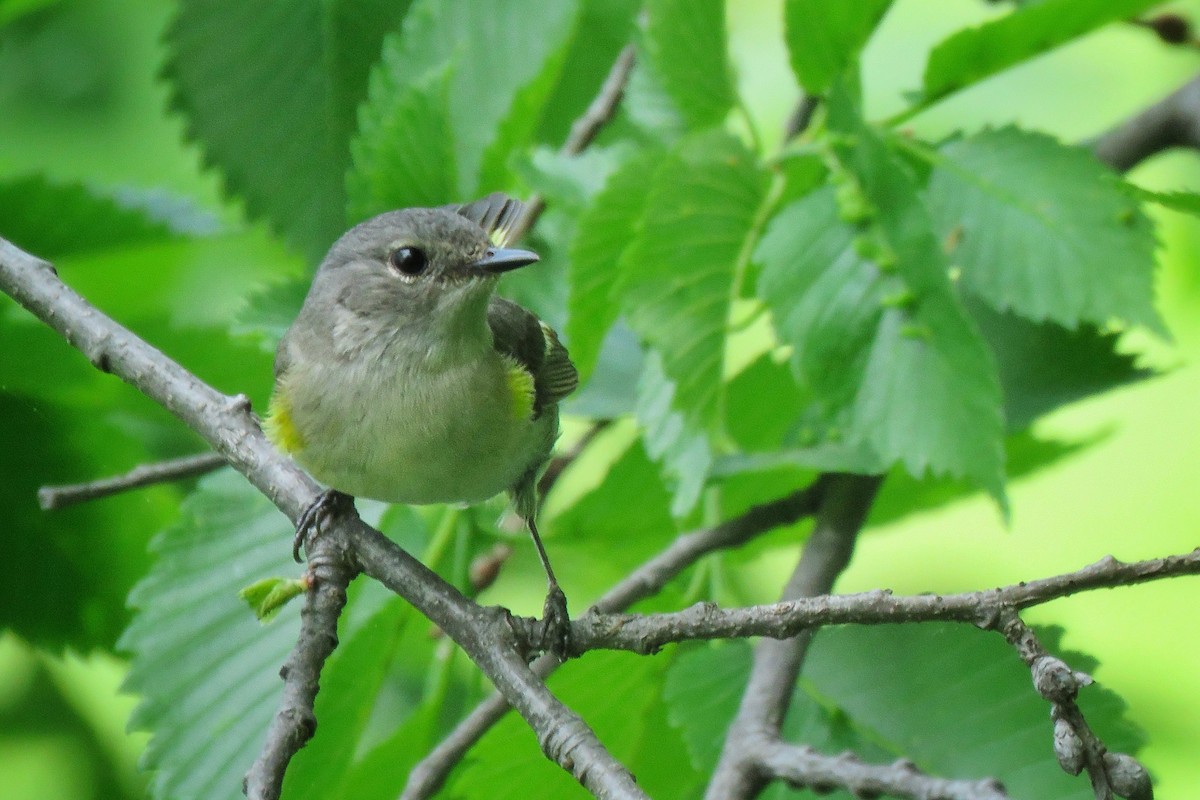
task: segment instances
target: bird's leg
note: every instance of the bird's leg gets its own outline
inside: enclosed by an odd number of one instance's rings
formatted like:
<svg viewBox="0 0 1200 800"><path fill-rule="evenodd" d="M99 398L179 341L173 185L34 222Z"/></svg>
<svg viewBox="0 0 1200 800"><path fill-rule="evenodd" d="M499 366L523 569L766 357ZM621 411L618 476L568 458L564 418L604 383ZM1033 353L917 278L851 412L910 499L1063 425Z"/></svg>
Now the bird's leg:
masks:
<svg viewBox="0 0 1200 800"><path fill-rule="evenodd" d="M302 513L296 523L296 531L293 541L293 556L297 564L301 562L300 551L303 546L306 550L311 540L321 535L321 521L348 507L353 508L353 496L331 489L327 489L317 496Z"/></svg>
<svg viewBox="0 0 1200 800"><path fill-rule="evenodd" d="M531 514L526 520L529 531L547 577L548 589L543 610L543 642L549 642L549 650L563 660L568 657L570 650L570 622L566 598L558 583L538 532L534 518Z"/></svg>

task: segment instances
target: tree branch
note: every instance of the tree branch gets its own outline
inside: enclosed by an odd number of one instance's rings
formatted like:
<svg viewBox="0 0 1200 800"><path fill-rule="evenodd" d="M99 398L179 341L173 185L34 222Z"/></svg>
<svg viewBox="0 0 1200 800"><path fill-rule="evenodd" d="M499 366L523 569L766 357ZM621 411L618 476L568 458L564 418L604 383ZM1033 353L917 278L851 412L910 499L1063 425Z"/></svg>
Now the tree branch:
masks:
<svg viewBox="0 0 1200 800"><path fill-rule="evenodd" d="M165 407L202 437L294 522L320 491L316 483L271 445L262 434L244 397L226 397L208 386L185 369L107 317L60 281L53 267L0 238L0 288L64 337L102 371L112 372ZM535 730L544 751L597 796L620 798L645 797L627 770L613 758L581 719L554 698L520 655L506 611L480 608L377 531L362 523L355 513L337 515L322 527L327 546L353 555L346 559L399 594L453 638ZM282 705L286 712L301 691L299 687ZM316 637L325 626L314 621ZM260 796L272 797L273 788Z"/></svg>
<svg viewBox="0 0 1200 800"><path fill-rule="evenodd" d="M811 790L815 793L822 794L842 788L857 797L876 797L883 795L931 800L1007 800L1008 796L999 782L991 778L975 781L938 778L923 773L908 759L900 759L889 765L864 764L851 752L830 756L817 753L812 748L774 741L766 744L755 756L759 770L769 776L783 780L795 788Z"/></svg>
<svg viewBox="0 0 1200 800"><path fill-rule="evenodd" d="M158 462L139 465L124 474L82 483L62 485L44 486L38 489L38 501L42 510L53 510L131 490L159 483L178 481L206 474L225 465L226 461L220 454L208 452Z"/></svg>
<svg viewBox="0 0 1200 800"><path fill-rule="evenodd" d="M1105 133L1091 143L1093 150L1099 159L1118 171L1124 172L1155 154L1174 147L1200 148L1200 75L1168 96Z"/></svg>
<svg viewBox="0 0 1200 800"><path fill-rule="evenodd" d="M655 594L680 573L709 553L739 546L762 534L815 513L829 481L828 476L822 476L812 484L776 500L755 506L738 516L713 527L681 534L661 552L637 568L602 595L583 617L573 622L572 635L595 614L612 614L623 610L640 600ZM487 731L507 713L510 707L501 695L495 694L480 703L424 758L410 772L401 800L418 800L429 797L439 790L450 772ZM561 663L552 656L543 656L533 664L534 671L543 677L552 673Z"/></svg>
<svg viewBox="0 0 1200 800"><path fill-rule="evenodd" d="M788 640L763 639L756 647L749 680L737 713L727 732L724 747L706 793L708 800L738 800L757 796L771 776L763 773L757 758L767 742L778 742L782 725L812 634L812 630L805 630ZM783 601L826 594L850 560L858 534L882 481L880 476L842 475L831 476L817 513L816 525L804 547L799 562L782 595Z"/></svg>
<svg viewBox="0 0 1200 800"><path fill-rule="evenodd" d="M1108 557L1070 573L984 591L944 595L932 594L897 596L886 590L844 595L801 596L773 604L723 610L705 602L681 611L646 616L605 614L583 616L572 624L572 644L581 652L598 648L612 648L649 654L672 642L753 636L764 636L781 639L798 635L813 628L831 625L909 623L947 621L967 623L991 630L1006 609L1021 610L1087 590L1124 586L1173 577L1200 574L1200 548L1190 553L1127 563Z"/></svg>

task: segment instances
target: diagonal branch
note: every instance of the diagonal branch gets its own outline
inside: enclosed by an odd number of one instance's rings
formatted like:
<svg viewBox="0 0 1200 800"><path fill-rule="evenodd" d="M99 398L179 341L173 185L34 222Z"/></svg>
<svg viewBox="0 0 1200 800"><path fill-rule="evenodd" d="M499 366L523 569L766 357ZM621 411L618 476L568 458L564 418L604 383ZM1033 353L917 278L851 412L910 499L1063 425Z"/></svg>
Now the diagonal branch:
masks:
<svg viewBox="0 0 1200 800"><path fill-rule="evenodd" d="M1168 96L1106 132L1090 144L1099 159L1118 171L1124 172L1157 153L1176 147L1200 149L1200 75Z"/></svg>
<svg viewBox="0 0 1200 800"><path fill-rule="evenodd" d="M206 474L225 465L225 459L216 453L208 452L158 462L139 465L123 474L82 483L41 487L38 491L38 501L42 510L53 510L131 490L159 483L178 481Z"/></svg>
<svg viewBox="0 0 1200 800"><path fill-rule="evenodd" d="M592 615L615 613L657 593L672 579L706 555L718 550L737 547L762 534L781 526L791 524L815 513L829 481L828 476L822 476L808 486L783 497L751 508L739 516L712 527L681 534L661 552L641 565L602 595L583 617L573 622L572 633L584 629ZM401 800L417 800L431 796L440 789L449 773L488 730L506 714L510 707L501 695L495 694L480 703L427 755L410 772ZM552 656L544 656L533 664L534 671L545 678L561 664Z"/></svg>

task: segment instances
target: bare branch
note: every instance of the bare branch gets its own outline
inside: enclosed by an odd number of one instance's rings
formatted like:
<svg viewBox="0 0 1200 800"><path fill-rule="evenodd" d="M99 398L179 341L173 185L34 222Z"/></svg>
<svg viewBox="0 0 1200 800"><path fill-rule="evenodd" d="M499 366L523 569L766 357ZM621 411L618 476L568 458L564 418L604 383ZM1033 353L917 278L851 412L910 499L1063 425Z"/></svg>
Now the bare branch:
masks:
<svg viewBox="0 0 1200 800"><path fill-rule="evenodd" d="M1093 150L1099 159L1116 170L1124 172L1155 154L1174 147L1200 148L1200 75L1168 96L1105 133L1092 142Z"/></svg>
<svg viewBox="0 0 1200 800"><path fill-rule="evenodd" d="M613 117L622 98L636 59L636 47L630 43L623 48L614 62L598 93L583 114L573 122L568 136L559 152L564 155L570 156L579 154L593 141L600 131ZM512 240L517 241L527 234L545 209L545 199L539 194L534 194L526 203L526 213L514 227Z"/></svg>
<svg viewBox="0 0 1200 800"><path fill-rule="evenodd" d="M225 465L226 461L221 455L209 452L158 462L139 465L124 474L82 483L40 487L37 494L40 507L44 510L52 510L159 483L178 481L206 474Z"/></svg>
<svg viewBox="0 0 1200 800"><path fill-rule="evenodd" d="M779 639L795 636L814 627L844 624L871 624L955 621L992 629L1005 609L1021 610L1083 591L1124 586L1179 576L1200 574L1200 548L1191 553L1127 563L1108 557L1071 573L984 591L945 595L924 595L896 596L885 590L853 594L805 597L773 604L725 610L703 603L681 611L647 616L631 615L588 615L573 622L571 642L580 652L594 648L611 648L652 653L667 643L687 640L763 636Z"/></svg>
<svg viewBox="0 0 1200 800"><path fill-rule="evenodd" d="M751 673L737 713L727 733L723 750L706 793L708 800L736 800L757 796L769 777L762 772L756 759L765 742L778 741L782 724L812 635L811 629L786 640L763 639L755 648ZM782 595L784 601L826 594L849 562L859 532L883 478L878 476L832 475L822 497L814 529L804 547L799 562Z"/></svg>
<svg viewBox="0 0 1200 800"><path fill-rule="evenodd" d="M753 507L737 517L710 528L681 534L664 550L637 568L603 595L583 617L573 623L573 632L594 614L612 614L623 610L638 601L657 593L672 579L704 556L717 550L737 547L764 533L815 513L829 480L827 475L808 486L779 499ZM450 771L492 726L509 711L510 707L501 695L495 694L481 702L411 771L401 800L417 800L431 796L440 789ZM561 663L552 656L543 656L532 665L533 671L544 677L552 673Z"/></svg>
<svg viewBox="0 0 1200 800"><path fill-rule="evenodd" d="M338 643L337 623L346 601L346 588L358 572L331 538L318 537L310 547L308 577L311 585L301 615L301 629L296 643L280 672L285 684L280 706L270 724L263 747L244 780L243 788L248 800L278 800L286 770L291 759L314 735L317 723L314 708L321 670Z"/></svg>
<svg viewBox="0 0 1200 800"><path fill-rule="evenodd" d="M908 759L900 759L889 765L865 764L850 752L835 756L819 754L809 747L792 745L776 741L768 743L756 755L759 769L771 777L783 780L796 788L805 788L822 794L838 789L845 789L857 797L877 797L882 795L929 800L1007 800L1008 796L999 782L991 778L973 781L932 777L922 772Z"/></svg>

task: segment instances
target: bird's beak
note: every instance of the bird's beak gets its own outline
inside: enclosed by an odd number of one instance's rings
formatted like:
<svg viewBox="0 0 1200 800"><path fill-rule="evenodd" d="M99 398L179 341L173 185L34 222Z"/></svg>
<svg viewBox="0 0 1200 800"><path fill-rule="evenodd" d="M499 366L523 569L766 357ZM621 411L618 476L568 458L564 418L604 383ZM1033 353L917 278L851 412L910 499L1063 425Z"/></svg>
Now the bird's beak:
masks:
<svg viewBox="0 0 1200 800"><path fill-rule="evenodd" d="M513 270L539 261L539 256L533 252L519 249L495 248L489 248L483 258L469 264L468 268L476 269L491 274L497 274Z"/></svg>

